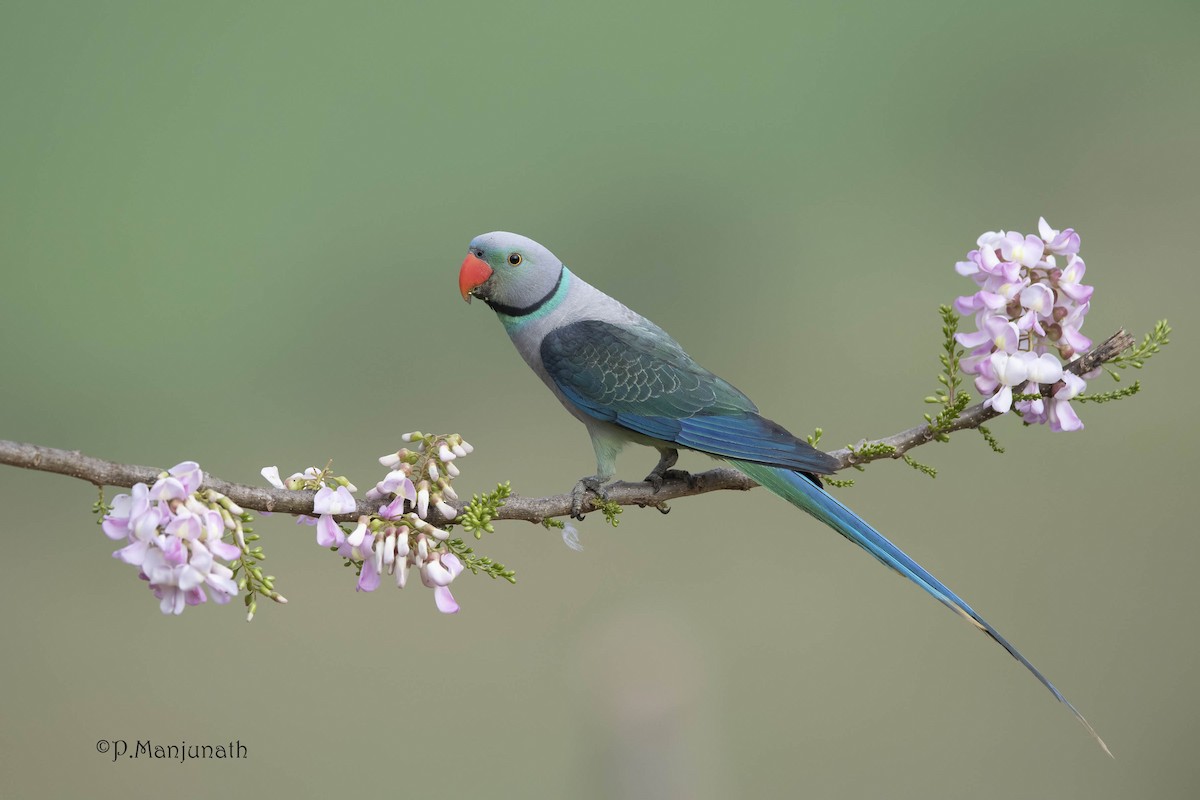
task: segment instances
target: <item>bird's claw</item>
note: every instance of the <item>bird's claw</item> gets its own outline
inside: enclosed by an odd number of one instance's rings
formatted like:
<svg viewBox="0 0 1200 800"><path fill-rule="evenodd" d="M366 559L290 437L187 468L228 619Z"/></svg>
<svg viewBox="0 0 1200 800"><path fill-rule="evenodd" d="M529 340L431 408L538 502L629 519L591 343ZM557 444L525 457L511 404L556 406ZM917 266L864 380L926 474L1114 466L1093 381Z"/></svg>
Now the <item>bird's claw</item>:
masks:
<svg viewBox="0 0 1200 800"><path fill-rule="evenodd" d="M580 521L584 520L583 508L587 493L592 492L601 502L607 502L608 494L597 475L580 479L572 490L572 503L570 517Z"/></svg>
<svg viewBox="0 0 1200 800"><path fill-rule="evenodd" d="M657 470L653 471L644 478L644 482L650 484L653 488L653 493L657 494L666 480L676 480L687 481L690 488L693 478L692 474L684 470L666 469L661 471Z"/></svg>
<svg viewBox="0 0 1200 800"><path fill-rule="evenodd" d="M677 461L679 454L677 448L659 448L660 459L654 468L644 481L652 486L654 495L658 493L666 479L681 479L690 480L690 475L685 471L671 469Z"/></svg>

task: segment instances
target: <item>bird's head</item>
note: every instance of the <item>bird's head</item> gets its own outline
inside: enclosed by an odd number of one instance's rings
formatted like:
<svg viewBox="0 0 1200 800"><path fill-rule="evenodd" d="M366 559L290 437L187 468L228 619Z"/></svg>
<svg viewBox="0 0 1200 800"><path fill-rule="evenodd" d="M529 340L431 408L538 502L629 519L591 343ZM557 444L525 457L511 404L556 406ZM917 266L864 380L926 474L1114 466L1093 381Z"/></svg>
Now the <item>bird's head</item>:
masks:
<svg viewBox="0 0 1200 800"><path fill-rule="evenodd" d="M480 298L494 308L521 309L536 303L554 290L562 272L562 262L547 248L528 238L514 233L499 231L477 236L469 243L467 255L460 268L459 287L464 300L469 302L472 296Z"/></svg>

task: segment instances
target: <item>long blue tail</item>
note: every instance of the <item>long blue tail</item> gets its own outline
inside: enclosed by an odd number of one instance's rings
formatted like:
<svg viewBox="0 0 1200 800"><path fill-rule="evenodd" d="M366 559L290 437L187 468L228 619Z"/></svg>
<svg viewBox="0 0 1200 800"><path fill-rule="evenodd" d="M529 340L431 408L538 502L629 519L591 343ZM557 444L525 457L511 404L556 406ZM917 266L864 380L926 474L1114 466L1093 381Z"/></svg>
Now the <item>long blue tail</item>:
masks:
<svg viewBox="0 0 1200 800"><path fill-rule="evenodd" d="M816 518L865 550L882 563L910 580L1000 644L1014 658L1027 668L1058 700L1069 708L1084 727L1110 757L1112 753L1085 718L1043 674L997 631L959 597L902 551L836 499L803 475L785 469L757 463L729 459L728 463L753 479L765 488Z"/></svg>

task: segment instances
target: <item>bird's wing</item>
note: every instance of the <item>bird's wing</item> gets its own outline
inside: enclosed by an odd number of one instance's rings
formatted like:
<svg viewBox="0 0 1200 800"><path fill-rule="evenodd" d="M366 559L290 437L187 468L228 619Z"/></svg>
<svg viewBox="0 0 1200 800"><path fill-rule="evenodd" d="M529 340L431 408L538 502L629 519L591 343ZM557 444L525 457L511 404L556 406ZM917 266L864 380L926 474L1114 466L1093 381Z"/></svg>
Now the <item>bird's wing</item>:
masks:
<svg viewBox="0 0 1200 800"><path fill-rule="evenodd" d="M582 320L557 329L544 336L540 350L544 367L562 393L588 415L651 437L710 454L825 475L837 469L837 460L803 442L775 423L758 415L756 405L735 387L695 363L676 342L659 329L649 326L623 326L597 320Z"/></svg>

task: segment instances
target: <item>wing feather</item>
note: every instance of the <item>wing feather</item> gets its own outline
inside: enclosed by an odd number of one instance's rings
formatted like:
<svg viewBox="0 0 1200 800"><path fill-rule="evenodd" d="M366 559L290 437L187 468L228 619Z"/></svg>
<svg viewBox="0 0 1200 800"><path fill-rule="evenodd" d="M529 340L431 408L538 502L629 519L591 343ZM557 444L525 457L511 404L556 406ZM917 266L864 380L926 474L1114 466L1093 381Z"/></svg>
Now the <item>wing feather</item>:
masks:
<svg viewBox="0 0 1200 800"><path fill-rule="evenodd" d="M612 422L633 431L702 452L825 475L837 469L836 460L795 437L783 427L759 415L753 402L735 387L695 363L674 340L654 326L620 326L597 320L582 320L555 330L545 336L540 349L543 363L552 380L569 400L595 419Z"/></svg>

